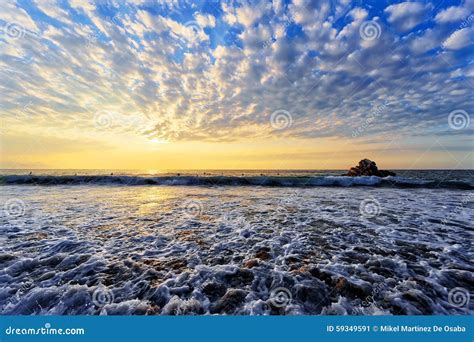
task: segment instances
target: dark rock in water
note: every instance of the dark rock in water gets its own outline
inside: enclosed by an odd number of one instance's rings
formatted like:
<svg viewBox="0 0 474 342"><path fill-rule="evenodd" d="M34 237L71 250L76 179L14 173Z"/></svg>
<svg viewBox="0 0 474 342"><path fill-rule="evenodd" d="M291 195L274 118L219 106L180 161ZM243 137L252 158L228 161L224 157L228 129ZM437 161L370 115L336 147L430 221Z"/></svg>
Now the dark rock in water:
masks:
<svg viewBox="0 0 474 342"><path fill-rule="evenodd" d="M248 292L240 289L229 289L225 294L216 304L211 310L211 313L220 313L224 312L227 313L231 313L235 311L238 307L242 305Z"/></svg>
<svg viewBox="0 0 474 342"><path fill-rule="evenodd" d="M235 287L242 287L246 285L250 285L254 279L254 275L253 275L252 271L251 271L247 269L239 269L234 273L225 275L223 278L226 283L230 284L230 286Z"/></svg>
<svg viewBox="0 0 474 342"><path fill-rule="evenodd" d="M411 312L407 314L412 314L433 315L433 308L435 305L433 301L419 290L410 290L403 293L402 299L408 302L416 308L420 312Z"/></svg>
<svg viewBox="0 0 474 342"><path fill-rule="evenodd" d="M267 260L271 259L270 248L268 247L262 247L256 252L255 257L262 260Z"/></svg>
<svg viewBox="0 0 474 342"><path fill-rule="evenodd" d="M474 276L472 272L461 270L449 269L451 270L444 270L440 272L439 279L439 283L449 289L453 288L458 287L469 289L474 287Z"/></svg>
<svg viewBox="0 0 474 342"><path fill-rule="evenodd" d="M371 295L372 291L372 287L369 283L365 282L361 282L357 283L353 282L346 278L341 276L337 280L334 287L337 293L339 293L344 296L350 298L359 298L363 299Z"/></svg>
<svg viewBox="0 0 474 342"><path fill-rule="evenodd" d="M359 165L351 168L347 174L344 174L344 176L358 177L359 176L375 176L379 177L396 176L396 173L386 170L379 170L375 162L368 159L364 159L359 162Z"/></svg>
<svg viewBox="0 0 474 342"><path fill-rule="evenodd" d="M252 268L259 265L259 261L256 259L248 259L250 260L246 260L243 265L244 265L245 268Z"/></svg>
<svg viewBox="0 0 474 342"><path fill-rule="evenodd" d="M332 287L334 285L333 282L333 278L334 274L329 271L327 271L323 269L319 269L318 267L314 266L309 269L309 273L313 276L317 278L327 284L327 285Z"/></svg>
<svg viewBox="0 0 474 342"><path fill-rule="evenodd" d="M312 314L319 314L324 306L329 305L330 301L328 293L325 285L322 282L314 280L313 282L305 284L298 284L295 288L295 298L299 301L303 303L304 309Z"/></svg>
<svg viewBox="0 0 474 342"><path fill-rule="evenodd" d="M205 285L202 292L208 297L214 300L221 297L225 294L227 289L225 285L213 282L210 282Z"/></svg>

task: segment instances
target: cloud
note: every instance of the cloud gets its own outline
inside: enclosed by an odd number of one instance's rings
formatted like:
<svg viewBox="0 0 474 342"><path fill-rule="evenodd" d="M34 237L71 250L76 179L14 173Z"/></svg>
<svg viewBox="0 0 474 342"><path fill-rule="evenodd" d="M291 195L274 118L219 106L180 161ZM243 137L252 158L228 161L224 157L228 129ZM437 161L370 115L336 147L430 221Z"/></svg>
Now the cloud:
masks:
<svg viewBox="0 0 474 342"><path fill-rule="evenodd" d="M463 19L469 14L469 10L466 8L453 6L443 10L436 15L435 20L436 22L441 23L457 22L462 20Z"/></svg>
<svg viewBox="0 0 474 342"><path fill-rule="evenodd" d="M69 15L67 11L61 8L59 2L56 0L43 0L39 1L37 0L35 1L34 2L35 6L41 11L47 15L52 18L55 18L60 21L63 22L70 24L72 23L68 18Z"/></svg>
<svg viewBox="0 0 474 342"><path fill-rule="evenodd" d="M463 48L471 44L472 44L472 39L474 32L474 31L471 26L471 28L465 28L458 30L454 32L444 41L443 46L447 49L454 50L458 50Z"/></svg>
<svg viewBox="0 0 474 342"><path fill-rule="evenodd" d="M445 126L448 114L456 108L473 108L474 100L469 91L473 78L472 66L455 51L468 46L472 28L464 28L454 32L441 18L423 26L422 22L433 9L430 4L404 3L389 6L383 11L359 7L343 2L298 0L291 3L255 2L252 7L247 3L218 3L213 11L181 2L157 3L152 11L144 4L111 5L106 9L85 1L64 3L38 2L38 6L48 17L31 14L25 9L10 5L5 13L17 14L38 36L6 41L0 48L2 116L14 125L48 126L59 131L75 130L84 135L115 137L132 136L145 139L156 137L168 141L247 141L253 139L314 139L322 137L349 138L361 126L363 136L379 136L390 130L401 136L429 131L433 126ZM271 123L272 112L284 110L291 115L292 125L284 130L275 130ZM375 31L373 37L362 29L370 24ZM381 107L370 124L365 125L372 112ZM438 12L442 19L449 8ZM391 25L403 31L403 35L393 30ZM113 115L104 118L102 110Z"/></svg>
<svg viewBox="0 0 474 342"><path fill-rule="evenodd" d="M404 2L397 4L388 6L385 10L386 13L388 13L388 22L392 24L399 30L403 32L407 31L413 28L419 24L424 20L427 13L431 10L433 6L429 3L425 4L418 2Z"/></svg>
<svg viewBox="0 0 474 342"><path fill-rule="evenodd" d="M211 15L204 15L200 13L198 13L195 18L196 18L197 23L202 27L211 27L211 28L215 27L216 23L215 17Z"/></svg>
<svg viewBox="0 0 474 342"><path fill-rule="evenodd" d="M349 14L353 19L357 21L361 21L365 19L368 15L368 13L365 9L359 8L353 8L349 13Z"/></svg>
<svg viewBox="0 0 474 342"><path fill-rule="evenodd" d="M8 34L8 30L14 25L18 26L18 30L27 31L33 33L37 33L39 29L35 22L24 9L20 7L13 1L10 1L2 3L2 8L0 12L0 21L4 21L1 26L2 32Z"/></svg>
<svg viewBox="0 0 474 342"><path fill-rule="evenodd" d="M250 5L250 4L239 7L235 10L237 22L241 23L244 27L248 28L254 24L258 20L266 13L266 11L270 9L271 3L261 2L256 5L254 4Z"/></svg>

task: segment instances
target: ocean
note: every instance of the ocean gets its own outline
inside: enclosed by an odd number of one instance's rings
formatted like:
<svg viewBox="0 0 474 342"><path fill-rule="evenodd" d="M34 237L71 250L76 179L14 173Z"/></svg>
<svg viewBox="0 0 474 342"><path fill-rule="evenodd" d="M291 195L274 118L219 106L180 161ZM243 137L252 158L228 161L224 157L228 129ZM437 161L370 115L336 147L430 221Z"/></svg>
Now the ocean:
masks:
<svg viewBox="0 0 474 342"><path fill-rule="evenodd" d="M0 225L0 313L4 315L142 315L193 315L216 314L243 315L473 315L473 272L474 170L396 170L397 177L342 177L342 170L242 171L174 171L170 172L95 170L0 170Z"/></svg>

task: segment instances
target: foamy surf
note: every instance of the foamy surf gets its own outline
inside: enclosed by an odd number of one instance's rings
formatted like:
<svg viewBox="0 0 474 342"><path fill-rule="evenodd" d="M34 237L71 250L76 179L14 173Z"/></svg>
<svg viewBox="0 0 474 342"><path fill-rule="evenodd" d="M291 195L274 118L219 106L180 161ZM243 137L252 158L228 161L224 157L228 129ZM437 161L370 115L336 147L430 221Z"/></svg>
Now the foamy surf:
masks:
<svg viewBox="0 0 474 342"><path fill-rule="evenodd" d="M15 212L0 212L0 313L7 314L74 315L81 314L162 314L316 315L323 314L359 315L472 314L474 309L469 292L473 287L472 240L473 205L468 192L455 190L407 189L367 187L339 187L297 188L272 187L108 186L62 186L42 187L6 185L2 187L2 207L8 207L6 201L21 199Z"/></svg>
<svg viewBox="0 0 474 342"><path fill-rule="evenodd" d="M110 175L81 175L77 176L67 175L5 175L0 177L0 185L46 185L50 186L57 185L114 185L137 186L147 185L184 186L250 186L273 187L378 187L413 188L433 188L474 190L474 182L465 180L427 180L402 177L387 177L383 178L372 176L353 177L339 176L318 176L314 177L294 176L290 177L284 176L167 176L136 176L122 175L118 176Z"/></svg>

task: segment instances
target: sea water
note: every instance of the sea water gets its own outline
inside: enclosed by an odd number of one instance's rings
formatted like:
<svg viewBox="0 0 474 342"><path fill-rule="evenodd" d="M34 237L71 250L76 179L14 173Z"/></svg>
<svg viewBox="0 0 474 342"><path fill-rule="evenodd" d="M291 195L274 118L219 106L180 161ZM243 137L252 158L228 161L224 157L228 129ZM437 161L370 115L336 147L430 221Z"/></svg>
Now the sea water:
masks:
<svg viewBox="0 0 474 342"><path fill-rule="evenodd" d="M341 171L207 171L159 173L99 171L33 171L3 170L1 178L0 245L0 313L29 315L164 314L314 315L322 314L357 315L472 314L473 264L472 244L474 215L472 171L403 171L383 180L375 177L342 178Z"/></svg>

